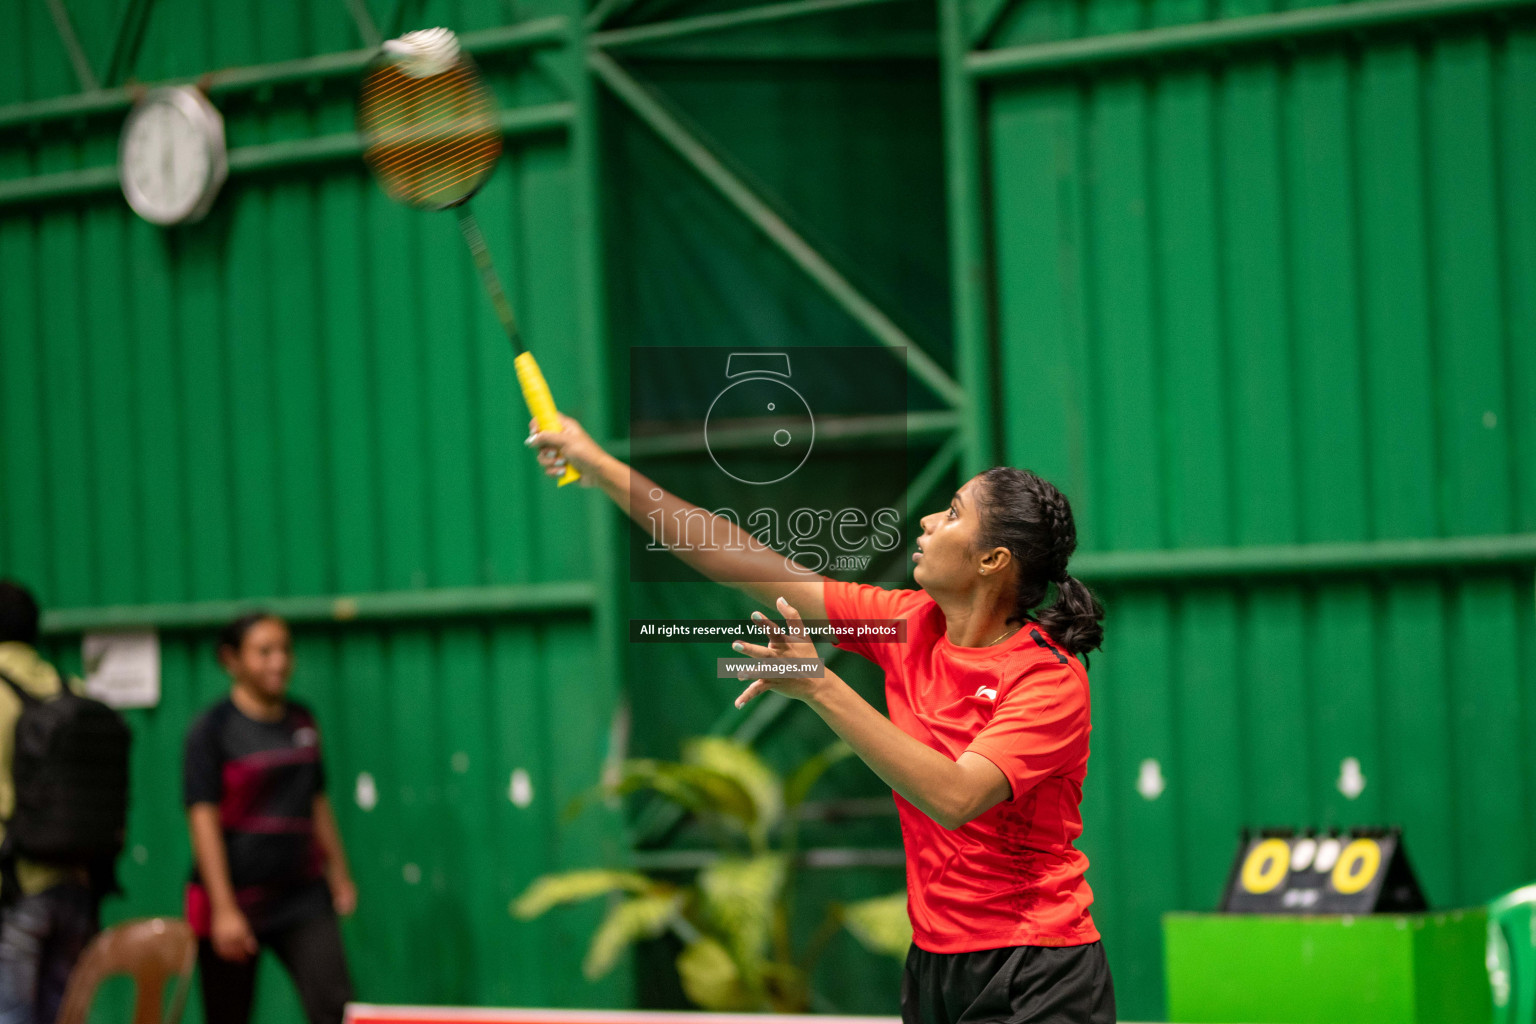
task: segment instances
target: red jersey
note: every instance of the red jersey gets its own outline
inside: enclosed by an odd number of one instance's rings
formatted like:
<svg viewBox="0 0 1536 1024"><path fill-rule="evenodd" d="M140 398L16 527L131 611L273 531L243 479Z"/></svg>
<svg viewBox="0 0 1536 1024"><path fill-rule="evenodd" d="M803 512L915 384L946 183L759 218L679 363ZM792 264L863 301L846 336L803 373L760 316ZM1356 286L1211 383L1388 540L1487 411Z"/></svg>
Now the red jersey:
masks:
<svg viewBox="0 0 1536 1024"><path fill-rule="evenodd" d="M904 732L954 760L968 750L985 757L1005 774L1013 796L951 832L895 794L905 847L910 916L917 947L933 953L966 952L1014 946L1073 946L1100 939L1089 912L1093 896L1084 876L1089 861L1072 843L1083 831L1079 807L1089 748L1090 721L1088 675L1079 660L1063 650L1033 621L1004 642L987 648L961 648L946 639L944 614L926 592L827 581L823 595L830 619L907 619L905 643L840 642L838 646L864 656L885 670L888 717Z"/></svg>

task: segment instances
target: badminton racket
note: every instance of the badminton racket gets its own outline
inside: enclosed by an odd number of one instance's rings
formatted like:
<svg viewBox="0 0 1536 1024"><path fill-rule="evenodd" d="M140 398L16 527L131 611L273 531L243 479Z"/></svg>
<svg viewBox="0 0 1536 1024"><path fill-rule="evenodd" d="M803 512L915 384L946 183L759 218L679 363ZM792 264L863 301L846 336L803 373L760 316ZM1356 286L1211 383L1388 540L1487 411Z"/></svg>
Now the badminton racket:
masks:
<svg viewBox="0 0 1536 1024"><path fill-rule="evenodd" d="M503 146L495 101L470 57L462 51L454 32L440 28L408 33L383 45L383 52L365 74L359 96L358 125L364 141L364 159L388 197L418 210L453 210L489 300L514 349L516 374L525 400L541 431L557 431L563 426L550 389L532 353L524 345L512 306L504 291L470 201L491 174ZM567 466L557 483L563 486L580 478L575 466Z"/></svg>

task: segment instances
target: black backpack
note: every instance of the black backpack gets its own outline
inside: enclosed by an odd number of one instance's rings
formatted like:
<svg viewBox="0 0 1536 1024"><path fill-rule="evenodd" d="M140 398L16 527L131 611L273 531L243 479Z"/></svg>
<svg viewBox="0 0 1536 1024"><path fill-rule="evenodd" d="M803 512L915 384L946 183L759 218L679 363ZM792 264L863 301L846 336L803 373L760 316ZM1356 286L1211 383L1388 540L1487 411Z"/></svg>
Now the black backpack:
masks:
<svg viewBox="0 0 1536 1024"><path fill-rule="evenodd" d="M20 699L23 708L16 722L12 766L16 807L6 824L4 854L38 861L96 866L113 861L124 846L127 815L130 731L122 716L104 704L72 693L66 685L59 695L41 700L2 673L0 677Z"/></svg>

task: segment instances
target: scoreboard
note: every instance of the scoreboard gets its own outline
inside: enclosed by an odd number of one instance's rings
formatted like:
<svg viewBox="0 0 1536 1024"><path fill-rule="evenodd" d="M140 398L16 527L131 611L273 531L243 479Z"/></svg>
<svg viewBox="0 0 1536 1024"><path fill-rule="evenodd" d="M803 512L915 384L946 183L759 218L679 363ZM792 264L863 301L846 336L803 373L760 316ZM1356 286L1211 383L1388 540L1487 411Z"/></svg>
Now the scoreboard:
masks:
<svg viewBox="0 0 1536 1024"><path fill-rule="evenodd" d="M1226 886L1220 910L1232 913L1294 914L1330 914L1409 913L1427 910L1426 902L1407 860L1400 829L1356 829L1347 833L1285 830L1266 830L1255 835L1244 834Z"/></svg>

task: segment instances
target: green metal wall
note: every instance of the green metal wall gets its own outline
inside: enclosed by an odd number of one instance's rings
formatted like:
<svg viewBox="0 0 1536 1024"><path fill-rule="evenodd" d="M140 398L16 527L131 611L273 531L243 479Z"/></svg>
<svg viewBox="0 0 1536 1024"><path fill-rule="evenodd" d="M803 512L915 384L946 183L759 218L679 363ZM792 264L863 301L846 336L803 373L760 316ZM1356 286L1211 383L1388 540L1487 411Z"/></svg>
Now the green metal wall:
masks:
<svg viewBox="0 0 1536 1024"><path fill-rule="evenodd" d="M627 1006L632 986L627 968L596 984L582 979L578 962L599 907L518 923L506 906L540 872L624 861L620 818L599 806L568 822L562 810L601 773L618 689L597 625L608 613L593 580L606 559L591 494L549 489L530 473L510 352L480 292L454 222L390 205L365 173L351 139L356 74L288 63L364 45L345 5L71 2L67 9L103 91L84 93L84 114L40 120L23 102L75 96L79 88L44 4L4 4L0 24L28 56L0 68L0 242L0 572L32 583L47 604L58 660L78 669L78 630L106 625L159 625L164 663L160 706L129 714L135 732L130 847L121 864L127 899L108 903L109 918L179 911L191 858L180 803L180 742L190 718L228 690L211 648L214 625L255 598L289 615L297 630L296 694L316 706L326 740L330 788L361 892L359 913L345 927L359 996L383 1002ZM570 411L602 420L583 400L607 387L589 302L595 280L581 222L590 192L580 163L582 88L560 3L526 3L519 12L410 4L398 16L472 31L532 21L537 50L494 42L479 55L515 124L506 155L476 203L487 235L549 377L562 382ZM211 88L226 118L233 173L208 220L167 232L138 220L96 168L111 167L125 104L105 68L142 25L135 76L150 82L261 63L256 88L227 75ZM264 973L261 1020L302 1019L288 983L271 967ZM378 802L366 810L356 796L361 775L372 777ZM532 801L513 800L513 772L526 773Z"/></svg>
<svg viewBox="0 0 1536 1024"><path fill-rule="evenodd" d="M943 149L935 11L924 3L853 4L775 23L741 24L705 34L641 35L686 29L703 5L675 11L637 5L605 28L605 53L634 87L605 90L602 119L609 332L615 366L625 365L632 351L678 345L744 348L867 346L869 363L892 359L870 321L850 310L850 291L865 300L948 375L954 373L943 196ZM733 683L713 678L718 648L636 644L625 655L636 755L675 758L682 738L713 731L752 741L772 765L787 771L831 740L825 725L796 703L772 699L735 712ZM899 828L887 790L863 766L844 764L812 794L830 817L803 823L800 842L839 867L805 867L796 885L794 944L804 950L831 899L847 901L895 892L903 886ZM815 1009L891 1015L897 1011L901 964L870 954L844 933L830 946L812 980ZM752 603L708 583L629 585L625 614L649 619L744 616ZM684 851L711 847L710 832L641 804L632 828L636 865L656 869ZM698 498L720 472L702 450L682 451L657 467L656 479L680 494ZM670 978L669 947L641 951L639 999L647 1006L685 1005ZM867 445L904 448L914 476L937 457L952 425L928 435L872 437ZM677 420L705 407L721 385L718 376L673 381ZM839 470L879 494L898 500L909 481L878 478L861 466L856 452ZM774 504L826 501L799 478L775 489ZM880 681L850 658L838 667L879 703ZM946 414L944 401L916 380L910 388L912 408ZM806 269L817 259L842 280L846 290ZM615 408L624 408L629 388L616 376ZM849 388L860 384L856 365L847 376ZM717 161L725 174L707 172L707 159ZM937 462L947 473L952 449Z"/></svg>
<svg viewBox="0 0 1536 1024"><path fill-rule="evenodd" d="M1267 1L1211 3L1032 2L965 7L975 37L951 68L974 93L981 137L974 174L989 198L977 212L993 261L985 301L994 313L1001 459L1036 468L1063 485L1075 502L1085 555L1078 575L1099 585L1109 610L1105 651L1093 660L1095 733L1082 839L1125 1014L1135 1020L1161 1013L1160 913L1215 906L1242 826L1404 824L1410 856L1433 907L1478 903L1536 876L1536 622L1530 565L1536 521L1536 39L1528 6L1476 5L1508 16L1433 19L1425 4L1405 23L1388 3L1286 12ZM1149 800L1136 786L1144 761L1156 759L1167 789ZM1338 787L1344 759L1357 758L1367 784L1353 799Z"/></svg>
<svg viewBox="0 0 1536 1024"><path fill-rule="evenodd" d="M1162 1016L1160 913L1213 906L1242 825L1400 823L1432 905L1476 902L1532 877L1536 651L1536 37L1530 0L1377 0L1294 8L1261 0L844 0L472 4L435 2L283 4L70 0L67 6L96 91L83 88L43 4L8 5L0 19L28 56L0 67L0 571L33 581L54 610L55 651L70 664L81 627L158 624L167 658L162 707L139 713L129 900L113 913L174 912L189 859L176 795L181 730L221 690L209 630L243 598L268 596L298 624L297 691L318 704L363 901L348 936L365 998L414 1002L660 1005L676 998L661 947L603 985L576 972L593 909L516 925L505 900L541 869L582 864L657 863L707 838L646 805L561 823L561 804L598 776L623 684L637 753L671 757L680 738L710 729L752 739L781 767L821 746L826 730L797 707L731 713L702 648L619 648L623 616L728 614L741 606L713 587L627 585L621 534L590 493L550 490L528 472L509 360L450 223L390 207L364 175L350 131L355 74L374 35L443 22L469 34L509 113L509 153L477 205L528 332L565 407L607 437L622 438L629 350L664 345L866 345L901 349L913 371L909 467L907 497L919 514L966 473L997 460L1034 467L1064 485L1080 513L1080 567L1109 605L1106 651L1093 659L1096 727L1084 842L1125 1018ZM259 63L266 70L208 80L231 135L233 176L208 222L164 233L125 211L111 171L128 73L152 82ZM873 776L847 764L826 781L833 817L806 827L808 845L859 853L850 867L812 870L801 899L852 898L896 889L898 830ZM816 984L830 1009L893 1013L898 973L842 938ZM269 978L264 1019L296 1019L291 993ZM1357 758L1367 784L1354 800L1337 787L1344 758ZM536 797L526 808L507 799L512 770L527 769ZM351 798L360 772L375 777L381 802L367 813ZM681 491L704 464L685 450L672 468ZM1167 782L1150 800L1136 785L1150 759ZM875 700L879 681L852 663L843 670Z"/></svg>

